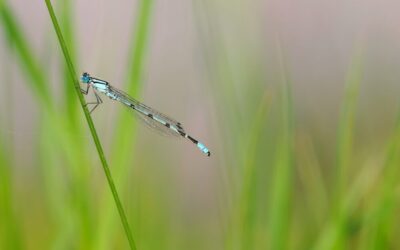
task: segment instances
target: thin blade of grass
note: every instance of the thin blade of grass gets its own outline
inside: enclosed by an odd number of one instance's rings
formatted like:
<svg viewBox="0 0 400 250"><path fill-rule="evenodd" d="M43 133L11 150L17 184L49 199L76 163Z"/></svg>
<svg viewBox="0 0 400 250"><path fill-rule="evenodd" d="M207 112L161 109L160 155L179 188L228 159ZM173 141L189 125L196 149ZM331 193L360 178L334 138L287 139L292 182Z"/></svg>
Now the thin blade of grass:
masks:
<svg viewBox="0 0 400 250"><path fill-rule="evenodd" d="M30 48L24 35L12 12L6 2L2 2L0 6L0 17L7 39L12 43L20 58L19 62L27 74L26 75L30 77L31 88L35 94L39 97L38 99L42 105L46 106L50 106L52 100L45 76L41 70L40 64L36 57L31 53L32 49Z"/></svg>
<svg viewBox="0 0 400 250"><path fill-rule="evenodd" d="M40 106L40 110L45 112L41 120L48 122L50 126L54 126L58 130L54 133L54 137L50 137L48 132L45 134L43 139L48 139L59 144L58 150L67 154L70 160L72 169L79 169L79 173L74 171L73 181L79 181L79 183L85 183L80 176L84 169L80 164L86 165L85 162L84 151L79 143L82 140L75 140L81 138L75 129L73 134L70 127L65 126L71 119L63 120L56 112L52 96L48 96L49 90L49 85L43 69L44 68L36 57L26 41L25 36L10 8L6 6L2 6L3 16L8 21L3 23L9 41L14 47L20 63L25 70L28 81L24 81L33 91ZM51 166L46 161L41 164L45 177ZM77 192L80 201L85 201L83 195L89 193L81 187L80 192ZM53 192L47 192L47 199L52 200L52 196L60 195ZM82 206L83 203L76 203L75 205ZM81 218L90 218L82 214ZM87 222L82 228L88 228ZM80 159L80 162L73 161L73 159ZM56 211L52 211L56 216L59 215ZM86 234L82 234L83 238L87 239ZM64 205L69 206L64 203L59 203L60 206ZM70 135L76 135L75 139ZM59 221L56 217L54 220L58 222ZM80 220L85 222L88 220Z"/></svg>
<svg viewBox="0 0 400 250"><path fill-rule="evenodd" d="M346 245L347 240L346 231L347 218L348 216L343 209L344 196L346 193L346 185L348 181L348 173L347 169L350 163L354 133L354 129L356 110L360 84L362 79L362 54L356 54L354 58L350 69L346 86L344 101L340 116L338 136L337 146L336 167L337 175L335 195L336 195L334 202L334 217L335 231L334 235L337 237L333 243L332 249L343 249Z"/></svg>
<svg viewBox="0 0 400 250"><path fill-rule="evenodd" d="M91 204L91 199L90 188L88 180L91 178L90 163L88 158L89 154L86 146L86 142L83 129L84 123L82 123L79 114L79 101L77 100L75 92L70 83L74 80L71 77L68 66L63 57L60 57L61 65L63 65L64 101L66 112L65 119L68 125L68 128L73 132L69 134L69 147L73 147L75 151L72 156L80 159L82 166L73 169L71 178L76 189L76 198L80 201L75 203L78 207L78 216L81 223L83 232L80 234L84 240L81 241L88 246L93 245L94 231L93 222L94 216L93 210L96 209ZM74 2L70 0L60 1L61 16L60 20L66 44L72 61L72 65L77 65L77 59L74 19L75 21L73 10Z"/></svg>
<svg viewBox="0 0 400 250"><path fill-rule="evenodd" d="M149 34L153 10L154 0L142 0L139 4L138 17L136 21L136 25L134 35L134 40L132 44L131 52L131 56L132 60L128 65L130 65L130 69L128 71L128 77L126 87L128 93L135 95L139 92L140 88L144 85L139 83L142 79L145 58L148 46Z"/></svg>
<svg viewBox="0 0 400 250"><path fill-rule="evenodd" d="M0 129L0 221L4 223L0 223L0 249L23 249L25 242L21 233L21 225L19 217L16 216L14 204L15 199L13 191L14 173L14 156L13 152L14 144L14 137L12 134L5 136L2 132L14 127L14 111L13 100L14 102L13 75L8 73L12 72L11 67L11 58L14 51L14 47L11 39L8 39L8 49L4 58L4 64L1 65L6 74L2 75L2 80L7 83L4 87L4 103L9 113L0 117L0 119L4 119L8 122L0 125L5 127ZM2 3L0 0L0 6Z"/></svg>
<svg viewBox="0 0 400 250"><path fill-rule="evenodd" d="M69 0L59 2L62 11L60 21L62 29L64 33L65 42L69 49L69 51L73 65L77 64L76 58L75 33L73 11L73 1ZM77 127L78 113L78 102L76 98L74 90L70 87L70 82L74 80L70 76L68 66L62 58L61 59L64 66L63 70L64 80L64 86L63 93L65 93L65 107L67 111L67 115L69 116L69 120L73 126Z"/></svg>
<svg viewBox="0 0 400 250"><path fill-rule="evenodd" d="M242 249L258 249L254 241L254 220L256 216L257 208L257 197L256 193L257 189L257 167L261 167L256 164L256 155L257 149L260 144L260 138L265 128L265 123L267 119L270 103L270 96L266 93L265 93L260 103L252 125L251 127L246 149L243 150L244 166L245 173L242 193L241 202L241 222L240 224L242 240Z"/></svg>
<svg viewBox="0 0 400 250"><path fill-rule="evenodd" d="M94 141L105 174L116 205L119 213L120 218L124 228L125 232L127 238L131 249L136 249L136 247L128 222L117 191L102 147L88 109L85 104L85 100L81 91L80 85L77 79L76 71L74 67L66 45L65 41L63 37L56 17L50 0L45 0L46 5L56 33L63 53L68 67L71 79L73 79L73 85L79 98L80 103L85 115L87 123Z"/></svg>
<svg viewBox="0 0 400 250"><path fill-rule="evenodd" d="M359 92L359 86L361 81L362 73L361 57L358 54L354 59L353 63L350 69L348 79L346 85L345 95L340 117L339 126L337 146L336 164L337 174L337 190L339 197L337 198L340 203L340 194L343 194L347 180L347 175L346 168L350 161L350 156L352 152L352 148L354 128L356 110L356 106L358 98Z"/></svg>
<svg viewBox="0 0 400 250"><path fill-rule="evenodd" d="M134 97L137 97L143 84L141 83L145 59L147 50L151 20L153 10L154 0L140 0L134 30L130 56L131 60L128 64L127 80L124 89L128 93ZM117 118L115 124L116 124L114 138L112 145L112 162L114 163L115 177L122 186L126 185L129 170L128 163L132 160L135 133L135 121L128 112L122 111ZM99 225L98 240L99 249L105 249L109 248L110 237L106 237L113 231L112 214L108 212L110 209L110 201L106 198L102 203L104 213Z"/></svg>
<svg viewBox="0 0 400 250"><path fill-rule="evenodd" d="M148 36L154 0L143 0L139 2L138 18L137 17L134 35L135 38L132 45L131 54L132 61L128 64L131 66L128 70L127 81L125 89L129 95L130 93L133 97L137 96L138 92L143 84L141 84L144 64L147 47ZM127 112L122 112L116 122L117 125L115 129L116 132L113 143L115 151L112 154L118 168L126 164L130 157L132 150L134 140L126 140L126 138L131 138L134 134L135 128L133 120Z"/></svg>
<svg viewBox="0 0 400 250"><path fill-rule="evenodd" d="M302 134L296 138L298 142L296 146L296 159L298 159L298 169L297 169L300 181L304 191L304 197L302 198L307 204L307 208L310 212L307 218L309 220L310 216L316 225L310 225L308 228L311 232L312 241L314 242L315 233L317 233L318 227L322 225L323 221L327 214L326 214L328 206L328 199L326 183L324 181L321 164L318 160L318 156L316 151L316 147L308 134Z"/></svg>
<svg viewBox="0 0 400 250"><path fill-rule="evenodd" d="M42 65L34 54L32 49L26 41L28 41L21 27L18 23L15 16L10 8L5 3L1 7L0 15L3 20L2 25L5 31L6 37L9 43L13 46L13 50L17 56L19 63L25 71L25 75L29 81L24 81L32 91L37 100L41 110L45 111L45 115L52 114L53 124L57 124L57 119L54 115L53 97L49 96L50 92L48 82L45 76ZM7 86L12 83L6 80ZM45 162L42 166L47 166Z"/></svg>
<svg viewBox="0 0 400 250"><path fill-rule="evenodd" d="M391 248L390 241L390 232L393 232L393 228L398 224L396 210L398 202L398 181L400 161L400 114L399 112L395 128L387 147L386 157L383 169L384 172L382 176L381 185L378 192L379 196L373 199L371 207L367 212L364 220L364 224L368 224L366 235L363 240L360 249L386 249Z"/></svg>
<svg viewBox="0 0 400 250"><path fill-rule="evenodd" d="M9 155L4 143L3 137L0 133L0 222L0 249L23 249L23 240L20 233L20 226L14 210L13 201L12 180L11 163L11 159L6 155Z"/></svg>
<svg viewBox="0 0 400 250"><path fill-rule="evenodd" d="M327 229L320 238L316 246L316 249L343 249L346 245L347 237L346 233L348 210L345 209L345 199L347 191L346 188L348 180L348 173L347 169L350 164L353 140L354 127L357 103L359 92L359 86L362 80L363 66L363 59L361 51L356 51L356 52L352 59L351 65L348 72L345 94L342 106L339 123L337 145L335 171L336 180L334 193L332 217Z"/></svg>
<svg viewBox="0 0 400 250"><path fill-rule="evenodd" d="M281 118L282 128L279 136L276 154L276 161L274 167L274 173L269 211L269 236L268 249L287 249L289 240L289 222L291 191L293 183L292 179L293 171L293 124L291 87L280 42L278 42L279 54L279 60L282 71L282 85L281 104L282 110Z"/></svg>

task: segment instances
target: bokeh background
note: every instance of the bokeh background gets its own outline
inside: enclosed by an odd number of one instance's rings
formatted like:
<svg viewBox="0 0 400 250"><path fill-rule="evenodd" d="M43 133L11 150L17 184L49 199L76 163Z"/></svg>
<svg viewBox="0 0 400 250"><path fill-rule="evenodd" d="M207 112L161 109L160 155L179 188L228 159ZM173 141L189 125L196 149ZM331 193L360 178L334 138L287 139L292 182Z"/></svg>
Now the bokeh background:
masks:
<svg viewBox="0 0 400 250"><path fill-rule="evenodd" d="M284 0L212 0L190 1L185 0L83 1L62 0L53 4L76 69L106 80L143 102L181 121L188 132L208 146L213 154L208 159L189 142L161 136L137 122L129 110L107 99L92 115L133 233L138 249L227 249L399 249L400 155L400 124L398 120L400 65L400 2L388 0L306 0L302 1ZM0 0L0 249L125 249L129 247L98 157L44 1Z"/></svg>

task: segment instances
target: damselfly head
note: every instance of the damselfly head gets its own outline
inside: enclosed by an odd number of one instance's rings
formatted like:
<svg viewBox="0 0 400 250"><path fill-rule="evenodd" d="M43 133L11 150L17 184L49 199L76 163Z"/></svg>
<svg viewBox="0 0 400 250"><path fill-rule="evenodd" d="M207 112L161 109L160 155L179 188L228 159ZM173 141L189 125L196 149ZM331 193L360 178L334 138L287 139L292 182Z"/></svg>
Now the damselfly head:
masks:
<svg viewBox="0 0 400 250"><path fill-rule="evenodd" d="M91 80L91 78L89 74L85 72L84 72L81 77L81 81L84 83L89 83Z"/></svg>

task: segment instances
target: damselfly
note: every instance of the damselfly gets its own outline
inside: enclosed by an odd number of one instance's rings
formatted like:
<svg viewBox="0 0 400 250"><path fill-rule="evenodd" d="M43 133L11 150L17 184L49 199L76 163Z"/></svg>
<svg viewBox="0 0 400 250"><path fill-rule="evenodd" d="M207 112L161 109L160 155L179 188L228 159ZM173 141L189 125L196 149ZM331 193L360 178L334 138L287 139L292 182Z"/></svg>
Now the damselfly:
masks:
<svg viewBox="0 0 400 250"><path fill-rule="evenodd" d="M91 114L103 101L97 93L97 91L109 97L110 99L118 101L135 111L141 119L151 127L159 131L164 134L173 135L185 138L189 140L197 146L202 152L208 156L211 154L207 147L203 144L186 133L181 123L143 104L131 97L127 94L113 87L106 81L92 77L87 73L83 73L81 77L81 82L87 84L86 90L81 89L83 94L87 95L91 86L97 101L86 103L94 105L90 112Z"/></svg>

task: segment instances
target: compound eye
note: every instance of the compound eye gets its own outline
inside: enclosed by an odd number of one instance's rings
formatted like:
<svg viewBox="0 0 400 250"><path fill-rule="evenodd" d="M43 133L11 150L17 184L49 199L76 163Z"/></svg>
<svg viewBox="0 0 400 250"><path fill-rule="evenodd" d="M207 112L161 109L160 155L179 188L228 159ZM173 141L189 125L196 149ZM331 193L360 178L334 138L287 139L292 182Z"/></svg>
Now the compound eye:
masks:
<svg viewBox="0 0 400 250"><path fill-rule="evenodd" d="M89 74L85 72L86 73L83 73L81 77L81 81L84 83L89 83L91 78Z"/></svg>

